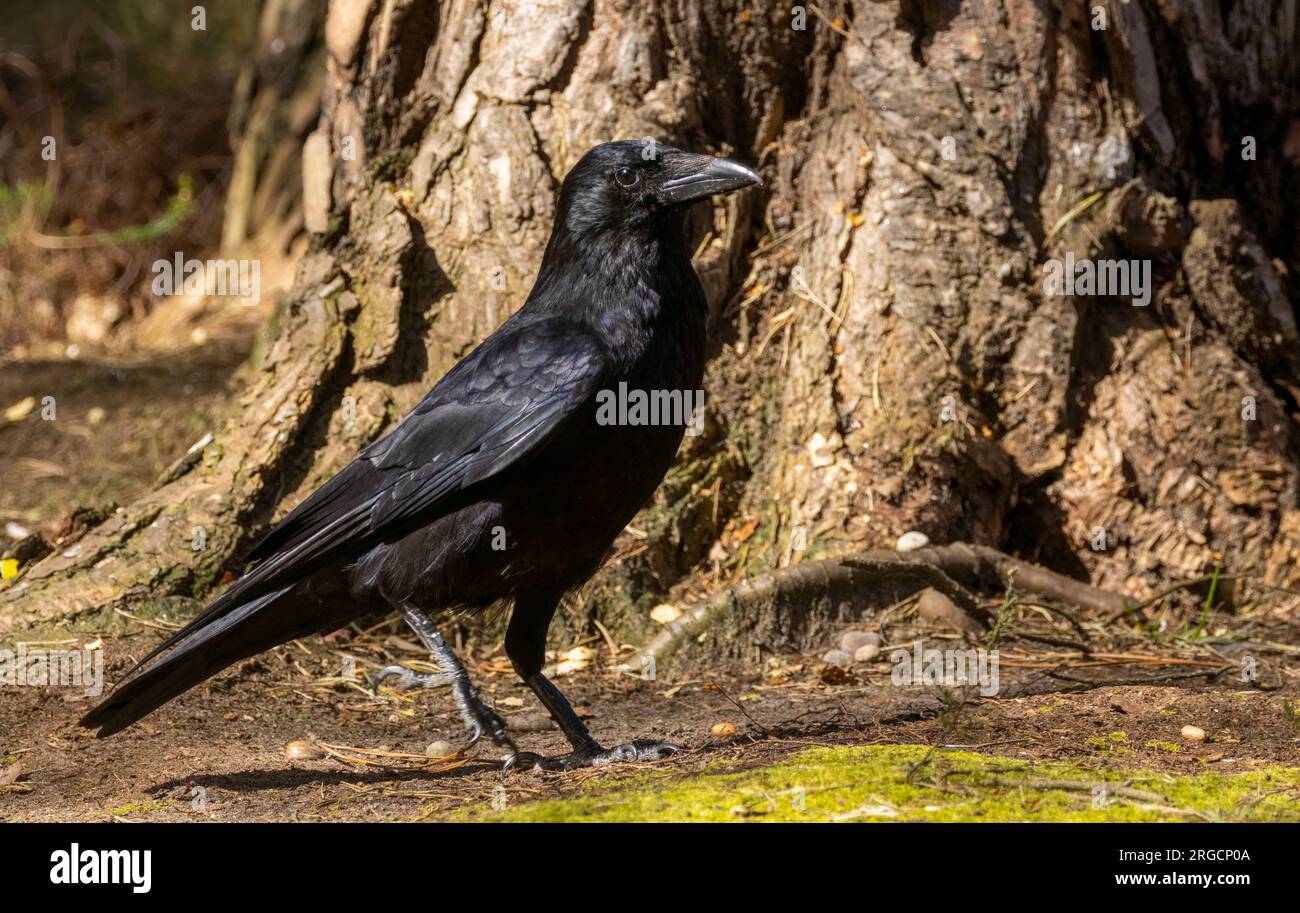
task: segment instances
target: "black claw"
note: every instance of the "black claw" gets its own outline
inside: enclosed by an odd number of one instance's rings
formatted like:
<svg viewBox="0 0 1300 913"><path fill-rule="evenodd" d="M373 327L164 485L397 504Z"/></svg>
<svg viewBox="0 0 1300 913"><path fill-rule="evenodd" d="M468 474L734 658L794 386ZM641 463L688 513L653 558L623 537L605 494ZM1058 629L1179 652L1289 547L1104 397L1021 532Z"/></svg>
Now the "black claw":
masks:
<svg viewBox="0 0 1300 913"><path fill-rule="evenodd" d="M502 770L503 775L515 769L527 770L542 766L548 759L532 752L523 752L515 751L504 762Z"/></svg>
<svg viewBox="0 0 1300 913"><path fill-rule="evenodd" d="M395 675L399 675L403 667L393 666L388 666L379 670L370 681L370 688L372 695L378 696L380 692L380 688L382 684L386 679Z"/></svg>

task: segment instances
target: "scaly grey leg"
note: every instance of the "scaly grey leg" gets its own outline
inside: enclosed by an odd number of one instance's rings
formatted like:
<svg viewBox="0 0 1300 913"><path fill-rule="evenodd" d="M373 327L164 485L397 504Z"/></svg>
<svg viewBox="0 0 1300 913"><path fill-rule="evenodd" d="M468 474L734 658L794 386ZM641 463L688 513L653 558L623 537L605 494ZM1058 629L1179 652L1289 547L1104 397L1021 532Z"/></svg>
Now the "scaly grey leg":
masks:
<svg viewBox="0 0 1300 913"><path fill-rule="evenodd" d="M470 735L470 745L475 744L486 731L496 744L517 754L517 747L507 731L504 720L483 702L460 660L446 643L429 616L421 610L409 605L402 605L400 609L405 620L431 654L433 661L439 668L439 673L422 673L399 666L387 666L378 673L374 686L376 690L381 682L396 675L398 688L450 686L466 728Z"/></svg>

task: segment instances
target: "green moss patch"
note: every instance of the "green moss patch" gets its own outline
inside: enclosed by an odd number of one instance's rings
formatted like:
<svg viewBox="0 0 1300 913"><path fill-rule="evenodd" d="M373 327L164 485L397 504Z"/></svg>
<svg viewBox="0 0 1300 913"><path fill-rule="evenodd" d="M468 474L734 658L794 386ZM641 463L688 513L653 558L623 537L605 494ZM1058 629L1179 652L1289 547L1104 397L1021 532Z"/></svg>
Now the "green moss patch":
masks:
<svg viewBox="0 0 1300 913"><path fill-rule="evenodd" d="M1273 767L1242 773L1204 772L1183 777L1140 770L1096 769L1065 763L1028 761L907 745L807 749L770 766L737 772L707 770L680 777L670 767L630 773L614 772L583 784L577 795L566 799L516 803L507 785L505 809L479 806L464 815L470 819L536 822L717 822L756 821L786 822L989 821L1300 821L1300 769Z"/></svg>
<svg viewBox="0 0 1300 913"><path fill-rule="evenodd" d="M131 815L146 815L162 809L168 808L170 803L163 801L141 800L112 808L105 809L103 813L116 817L125 817ZM95 816L93 813L87 817Z"/></svg>

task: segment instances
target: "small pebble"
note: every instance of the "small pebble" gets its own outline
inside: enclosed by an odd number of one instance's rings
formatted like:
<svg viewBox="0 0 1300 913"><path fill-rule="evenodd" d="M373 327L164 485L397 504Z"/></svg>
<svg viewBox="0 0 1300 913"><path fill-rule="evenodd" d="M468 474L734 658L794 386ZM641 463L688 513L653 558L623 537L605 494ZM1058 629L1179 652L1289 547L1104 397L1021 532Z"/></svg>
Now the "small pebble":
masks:
<svg viewBox="0 0 1300 913"><path fill-rule="evenodd" d="M876 633L857 630L850 630L843 635L840 641L840 648L844 651L852 654L862 647L868 645L880 645L881 641L880 635Z"/></svg>
<svg viewBox="0 0 1300 913"><path fill-rule="evenodd" d="M541 713L530 712L516 715L511 717L508 722L508 726L511 731L522 733L528 733L543 732L555 729L556 725L550 717Z"/></svg>
<svg viewBox="0 0 1300 913"><path fill-rule="evenodd" d="M449 742L442 740L435 740L427 745L424 754L435 757L446 757L455 754L455 749Z"/></svg>
<svg viewBox="0 0 1300 913"><path fill-rule="evenodd" d="M286 757L291 760L313 760L321 758L323 754L316 745L309 741L297 740L286 744L285 753Z"/></svg>
<svg viewBox="0 0 1300 913"><path fill-rule="evenodd" d="M908 552L920 549L929 545L930 541L927 535L918 531L909 531L900 536L896 544L896 551L903 552Z"/></svg>
<svg viewBox="0 0 1300 913"><path fill-rule="evenodd" d="M712 734L716 737L728 737L734 735L737 731L736 726L729 722L721 722L714 724L711 728Z"/></svg>
<svg viewBox="0 0 1300 913"><path fill-rule="evenodd" d="M826 664L841 668L845 668L852 664L853 660L853 655L841 649L833 649L828 651L823 655L822 660Z"/></svg>
<svg viewBox="0 0 1300 913"><path fill-rule="evenodd" d="M855 651L853 655L854 661L859 663L875 661L880 655L881 651L880 645L875 644L864 644Z"/></svg>
<svg viewBox="0 0 1300 913"><path fill-rule="evenodd" d="M650 613L650 618L660 624L667 625L677 620L682 614L681 610L671 603L662 603L653 607Z"/></svg>
<svg viewBox="0 0 1300 913"><path fill-rule="evenodd" d="M1206 733L1202 728L1191 725L1184 725L1181 730L1181 734L1183 738L1190 741L1201 742L1206 741Z"/></svg>
<svg viewBox="0 0 1300 913"><path fill-rule="evenodd" d="M917 614L921 619L941 627L945 627L960 631L968 631L976 628L975 623L947 596L931 588L921 591L916 608Z"/></svg>

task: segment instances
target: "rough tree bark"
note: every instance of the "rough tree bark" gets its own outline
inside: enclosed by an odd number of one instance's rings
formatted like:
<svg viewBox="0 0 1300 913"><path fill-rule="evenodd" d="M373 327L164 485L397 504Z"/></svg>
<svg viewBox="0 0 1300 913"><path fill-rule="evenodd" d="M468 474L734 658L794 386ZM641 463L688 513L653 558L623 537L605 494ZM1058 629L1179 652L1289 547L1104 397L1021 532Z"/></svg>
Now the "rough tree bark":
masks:
<svg viewBox="0 0 1300 913"><path fill-rule="evenodd" d="M303 209L312 242L275 339L225 423L154 493L29 570L0 599L0 634L139 594L202 592L234 564L247 541L402 414L440 373L522 302L542 254L561 177L588 146L608 138L649 136L689 148L725 151L759 163L769 187L699 213L692 228L715 314L708 433L690 442L656 502L634 524L616 567L589 593L584 612L626 613L696 570L736 579L763 569L891 544L903 531L997 546L1131 595L1214 564L1292 584L1300 545L1300 357L1296 329L1300 194L1300 29L1294 0L1135 0L1087 4L1063 0L848 0L816 6L695 0L560 0L556 2L333 0L325 26L326 74L320 123L302 148ZM1150 259L1155 290L1146 308L1117 297L1044 294L1043 264L1064 257Z"/></svg>

